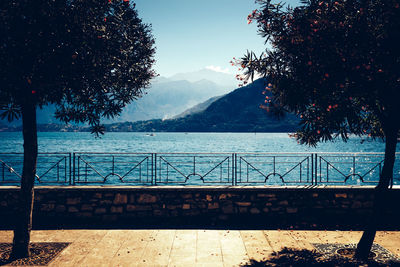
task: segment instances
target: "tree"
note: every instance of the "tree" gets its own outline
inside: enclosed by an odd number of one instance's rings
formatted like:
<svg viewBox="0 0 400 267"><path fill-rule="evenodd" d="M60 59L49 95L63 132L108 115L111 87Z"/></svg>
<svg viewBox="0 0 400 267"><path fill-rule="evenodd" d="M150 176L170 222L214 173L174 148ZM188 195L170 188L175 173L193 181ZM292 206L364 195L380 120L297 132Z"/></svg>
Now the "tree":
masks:
<svg viewBox="0 0 400 267"><path fill-rule="evenodd" d="M378 186L375 191L375 200L373 218L366 228L357 248L357 257L365 259L370 251L376 231L380 211L384 204L384 192L389 188L393 175L397 137L400 125L400 104L400 52L399 48L400 34L400 0L303 0L301 5L294 8L271 3L271 0L257 0L261 7L248 16L248 22L257 21L259 33L266 41L267 47L265 52L259 56L249 51L244 57L233 62L243 68L242 80L246 81L256 73L269 78L270 84L265 89L272 92L273 98L266 98L267 108L277 111L287 111L298 115L300 119L299 129L295 135L300 143L314 145L318 142L340 138L347 140L350 133L360 136L368 136L372 138L382 138L386 139L384 163Z"/></svg>
<svg viewBox="0 0 400 267"><path fill-rule="evenodd" d="M93 134L103 134L102 117L110 118L119 114L124 106L143 94L144 89L155 75L153 69L155 48L150 26L143 23L139 18L134 4L130 4L128 0L43 0L39 1L25 0L2 0L0 4L0 57L2 61L0 68L0 107L2 111L2 117L11 121L22 116L24 145L24 158L19 203L19 219L14 231L12 258L29 257L30 231L32 227L32 213L37 156L36 109L51 103L57 107L55 116L63 122L90 123Z"/></svg>

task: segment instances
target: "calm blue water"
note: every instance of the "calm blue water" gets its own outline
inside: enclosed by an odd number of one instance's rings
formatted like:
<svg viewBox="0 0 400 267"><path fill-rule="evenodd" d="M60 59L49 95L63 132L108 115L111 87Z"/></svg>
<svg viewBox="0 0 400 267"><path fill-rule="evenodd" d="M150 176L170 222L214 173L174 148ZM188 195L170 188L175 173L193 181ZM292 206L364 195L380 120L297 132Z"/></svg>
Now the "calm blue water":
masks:
<svg viewBox="0 0 400 267"><path fill-rule="evenodd" d="M361 139L357 137L350 138L347 143L340 141L321 143L315 148L304 145L300 145L285 133L186 133L155 133L155 136L150 136L145 133L106 133L103 137L96 139L91 133L45 133L38 133L39 152L313 152L317 151L330 152L384 152L384 143L381 141L366 141L361 144ZM23 147L22 133L12 133L0 132L0 152L23 152Z"/></svg>
<svg viewBox="0 0 400 267"><path fill-rule="evenodd" d="M321 143L316 147L301 145L284 133L156 133L152 136L146 133L107 133L101 138L96 138L89 133L38 133L39 153L63 152L76 154L41 154L38 159L37 176L37 183L45 185L53 183L69 184L92 183L113 185L117 184L148 185L154 184L213 185L217 184L262 185L276 184L287 185L309 184L315 182L326 184L370 185L377 181L383 164L384 143L380 141L363 140L357 137L352 137L346 142L340 141ZM0 185L18 183L22 170L22 155L6 154L14 152L23 152L22 134L0 132ZM400 171L400 161L397 161L395 168L395 184L399 183ZM367 153L355 155L342 152ZM218 153L216 154L194 154L196 153Z"/></svg>

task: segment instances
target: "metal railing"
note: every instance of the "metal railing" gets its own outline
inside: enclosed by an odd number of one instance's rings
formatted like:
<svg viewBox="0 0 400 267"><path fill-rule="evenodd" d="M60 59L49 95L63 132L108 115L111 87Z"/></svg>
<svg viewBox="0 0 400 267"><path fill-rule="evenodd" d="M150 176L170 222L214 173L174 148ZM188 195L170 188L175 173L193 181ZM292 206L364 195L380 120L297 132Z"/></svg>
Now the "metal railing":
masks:
<svg viewBox="0 0 400 267"><path fill-rule="evenodd" d="M37 158L36 183L43 184L72 184L71 169L71 153L39 153ZM0 153L0 184L12 184L19 183L22 176L23 158L23 153Z"/></svg>
<svg viewBox="0 0 400 267"><path fill-rule="evenodd" d="M377 183L381 174L384 161L384 153L237 153L104 153L77 152L73 153L39 153L37 166L36 183L41 184L54 184L69 185L92 184L127 185L216 185L317 185L321 184L328 185L372 185ZM19 184L22 175L23 153L0 153L0 184ZM400 184L400 163L396 160L394 170L393 184Z"/></svg>

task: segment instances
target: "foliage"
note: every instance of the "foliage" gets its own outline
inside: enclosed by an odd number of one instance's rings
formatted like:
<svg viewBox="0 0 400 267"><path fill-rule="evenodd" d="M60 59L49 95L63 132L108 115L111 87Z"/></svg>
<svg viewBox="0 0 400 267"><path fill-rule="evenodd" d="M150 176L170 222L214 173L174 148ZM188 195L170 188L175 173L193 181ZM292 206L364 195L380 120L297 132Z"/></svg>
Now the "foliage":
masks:
<svg viewBox="0 0 400 267"><path fill-rule="evenodd" d="M138 17L135 5L126 0L43 0L39 1L23 0L2 0L0 4L0 55L2 62L0 69L0 108L3 112L1 116L11 121L21 116L21 107L26 99L32 97L36 105L40 107L49 104L55 104L57 108L56 117L64 122L89 123L94 133L100 133L104 130L100 124L101 117L111 118L119 114L124 106L143 94L143 88L149 85L149 80L156 75L151 68L154 62L154 42L149 25L144 24Z"/></svg>
<svg viewBox="0 0 400 267"><path fill-rule="evenodd" d="M400 25L400 0L317 0L302 1L302 5L294 8L279 4L274 4L269 0L256 0L262 7L248 16L248 22L257 21L259 33L266 41L267 50L259 56L249 51L244 57L235 61L244 71L242 79L246 81L256 73L269 78L270 84L265 88L273 93L273 97L267 97L266 102L269 108L288 111L296 114L301 118L300 128L296 135L299 142L314 145L321 140L325 141L341 136L345 141L350 133L382 138L389 129L399 130L400 117L396 116L400 111L400 51L399 47Z"/></svg>

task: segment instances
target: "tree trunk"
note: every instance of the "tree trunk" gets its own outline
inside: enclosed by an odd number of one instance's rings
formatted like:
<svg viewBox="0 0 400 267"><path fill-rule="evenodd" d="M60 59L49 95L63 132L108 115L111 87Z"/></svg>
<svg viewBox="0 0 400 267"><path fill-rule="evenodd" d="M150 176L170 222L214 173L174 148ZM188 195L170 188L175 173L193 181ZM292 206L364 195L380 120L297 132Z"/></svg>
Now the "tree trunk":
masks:
<svg viewBox="0 0 400 267"><path fill-rule="evenodd" d="M12 259L16 259L29 257L30 253L29 250L30 234L32 227L32 216L34 193L34 183L35 179L38 149L37 140L36 115L36 106L32 95L31 94L21 107L23 128L24 150L23 170L19 198L17 219L14 231L13 245L10 257Z"/></svg>
<svg viewBox="0 0 400 267"><path fill-rule="evenodd" d="M378 225L378 223L383 214L382 213L384 206L386 194L388 190L391 181L393 177L393 171L395 159L395 155L397 142L397 135L398 129L390 129L385 132L386 139L384 163L378 185L375 190L375 196L372 217L369 221L357 246L356 257L363 260L367 259L373 243Z"/></svg>

